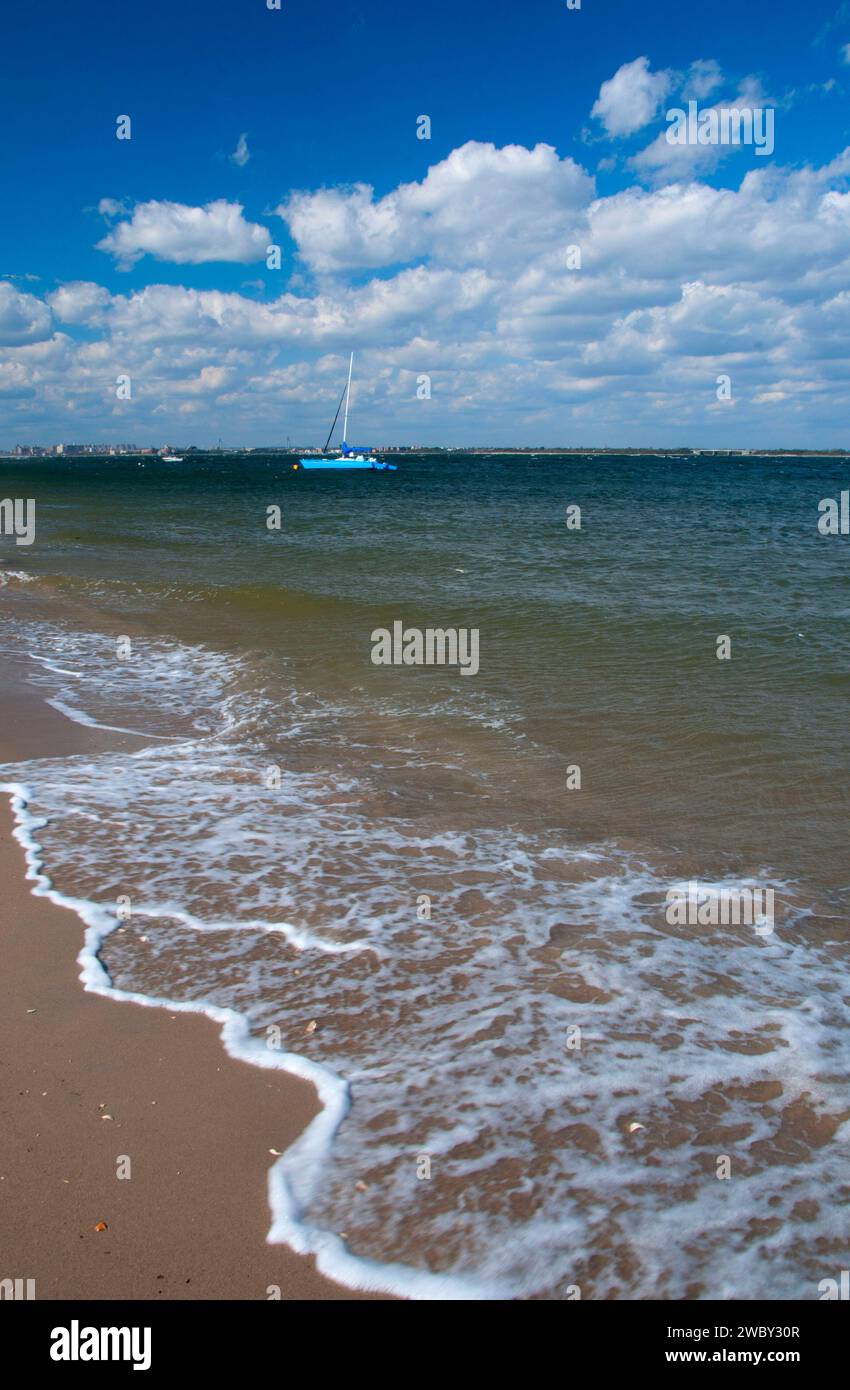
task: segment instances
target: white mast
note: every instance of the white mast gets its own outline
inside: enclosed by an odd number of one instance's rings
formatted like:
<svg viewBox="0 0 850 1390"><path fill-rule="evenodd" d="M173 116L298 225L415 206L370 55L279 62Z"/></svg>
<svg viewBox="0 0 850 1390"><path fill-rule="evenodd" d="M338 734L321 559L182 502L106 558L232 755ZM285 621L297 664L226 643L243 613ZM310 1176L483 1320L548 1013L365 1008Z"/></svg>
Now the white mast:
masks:
<svg viewBox="0 0 850 1390"><path fill-rule="evenodd" d="M349 409L350 391L352 375L354 352L352 351L350 358L349 370L346 394L343 433L343 445L347 444L347 432Z"/></svg>

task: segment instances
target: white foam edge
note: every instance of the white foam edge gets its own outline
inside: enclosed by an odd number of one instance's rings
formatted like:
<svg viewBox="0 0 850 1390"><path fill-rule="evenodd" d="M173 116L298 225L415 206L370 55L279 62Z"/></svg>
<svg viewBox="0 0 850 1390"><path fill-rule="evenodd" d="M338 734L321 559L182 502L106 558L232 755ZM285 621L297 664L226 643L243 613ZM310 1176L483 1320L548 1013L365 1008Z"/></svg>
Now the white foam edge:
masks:
<svg viewBox="0 0 850 1390"><path fill-rule="evenodd" d="M237 1011L194 1001L178 1001L115 988L97 954L104 940L119 924L119 919L101 905L57 891L44 870L41 846L34 834L48 822L29 811L33 790L23 783L0 782L0 793L9 794L15 822L14 836L24 850L31 893L75 912L85 926L84 943L77 957L83 989L112 999L177 1012L203 1014L220 1025L220 1038L227 1055L259 1067L285 1071L313 1084L322 1109L268 1172L268 1198L272 1221L265 1241L289 1246L296 1254L314 1255L319 1273L351 1289L387 1293L414 1300L444 1301L505 1299L514 1291L495 1282L434 1273L399 1264L381 1262L352 1254L339 1235L304 1222L301 1214L320 1182L321 1168L332 1150L335 1134L350 1108L350 1086L330 1069L296 1053L273 1052L251 1035L246 1017Z"/></svg>
<svg viewBox="0 0 850 1390"><path fill-rule="evenodd" d="M49 659L29 650L27 653L29 659L44 666L48 670L55 674L65 675L77 679L82 679L82 674L62 667L53 662Z"/></svg>
<svg viewBox="0 0 850 1390"><path fill-rule="evenodd" d="M129 916L133 918L146 917L153 919L169 918L200 934L239 930L252 930L270 934L282 934L294 949L301 951L311 949L328 955L353 953L367 950L382 959L387 953L380 947L364 937L350 942L340 942L318 937L308 930L298 928L287 922L253 918L241 920L203 921L188 911L169 901L148 903L145 907L133 906ZM119 924L113 923L112 929Z"/></svg>
<svg viewBox="0 0 850 1390"><path fill-rule="evenodd" d="M158 735L145 731L136 730L101 723L82 711L76 709L57 698L46 698L45 703L72 721L86 727L123 733L151 740L174 742L176 740L170 736Z"/></svg>

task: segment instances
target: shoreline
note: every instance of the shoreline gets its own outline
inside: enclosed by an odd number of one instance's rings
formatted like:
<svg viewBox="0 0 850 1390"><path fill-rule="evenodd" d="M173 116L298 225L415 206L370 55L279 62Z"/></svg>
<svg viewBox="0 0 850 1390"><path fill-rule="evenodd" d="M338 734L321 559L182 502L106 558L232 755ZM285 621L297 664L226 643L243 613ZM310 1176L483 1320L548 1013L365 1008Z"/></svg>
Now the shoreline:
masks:
<svg viewBox="0 0 850 1390"><path fill-rule="evenodd" d="M482 457L509 456L537 458L544 457L599 457L628 458L657 457L675 459L704 457L722 459L729 457L768 461L772 459L850 459L850 451L842 448L815 450L792 448L765 449L685 446L678 448L664 446L643 448L635 446L610 447L544 446L539 447L434 446L420 447L389 445L377 446L377 452L407 457L478 456ZM92 452L61 454L46 452L19 454L0 451L0 462L50 462L58 459L82 462L132 461L159 462L161 457L158 449L148 448L114 453ZM278 457L282 460L308 455L321 456L324 450L309 445L299 449L270 446L247 446L221 450L186 447L180 462L237 457Z"/></svg>
<svg viewBox="0 0 850 1390"><path fill-rule="evenodd" d="M200 1013L141 1006L85 991L78 981L83 925L75 913L31 892L8 793L0 805L0 865L5 889L0 920L3 966L0 988L0 1196L4 1237L2 1278L34 1279L36 1299L350 1299L391 1297L338 1285L317 1272L314 1256L298 1255L286 1245L266 1243L271 1221L267 1194L273 1149L286 1151L321 1110L315 1090L283 1070L265 1071L228 1055L215 1022ZM117 745L115 736L73 725L21 687L12 687L0 704L15 746L3 739L0 756L8 762ZM133 748L146 741L134 736L119 742Z"/></svg>

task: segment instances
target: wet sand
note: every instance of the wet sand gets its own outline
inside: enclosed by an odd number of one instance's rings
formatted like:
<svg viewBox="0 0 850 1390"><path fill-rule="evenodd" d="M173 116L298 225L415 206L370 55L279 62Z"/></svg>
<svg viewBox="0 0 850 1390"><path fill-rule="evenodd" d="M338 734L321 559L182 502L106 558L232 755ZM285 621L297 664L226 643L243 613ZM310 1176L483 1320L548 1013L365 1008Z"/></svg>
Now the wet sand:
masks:
<svg viewBox="0 0 850 1390"><path fill-rule="evenodd" d="M308 1084L280 1073L271 1075L227 1056L210 1019L114 1001L83 992L76 959L82 943L82 925L73 913L29 892L22 849L12 837L13 818L5 796L0 805L0 946L3 964L0 979L0 1278L34 1279L37 1299L269 1299L269 1286L278 1286L282 1300L381 1297L340 1288L317 1273L313 1260L267 1242L269 1149L285 1150L317 1111L316 1095ZM73 726L22 686L23 673L6 671L0 701L0 761L136 744L137 740ZM117 1175L128 1157L131 1177Z"/></svg>

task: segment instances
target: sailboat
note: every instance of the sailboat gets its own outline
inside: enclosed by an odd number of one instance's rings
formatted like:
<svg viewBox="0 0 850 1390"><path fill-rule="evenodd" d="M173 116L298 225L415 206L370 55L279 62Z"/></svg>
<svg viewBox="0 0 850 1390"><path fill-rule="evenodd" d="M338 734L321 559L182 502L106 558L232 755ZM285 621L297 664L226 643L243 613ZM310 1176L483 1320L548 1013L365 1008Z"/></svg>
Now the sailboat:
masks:
<svg viewBox="0 0 850 1390"><path fill-rule="evenodd" d="M293 470L352 470L397 471L397 465L379 460L371 449L361 446L351 446L347 442L350 397L354 355L353 350L350 359L347 382L342 395L321 457L303 457L293 465ZM344 400L345 404L342 445L339 457L325 458Z"/></svg>

